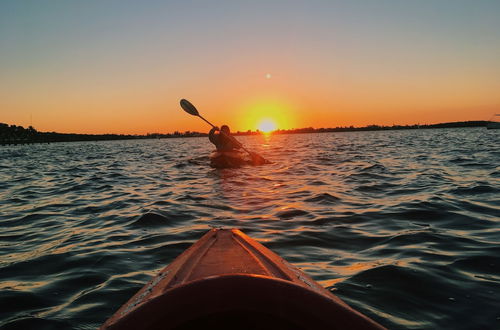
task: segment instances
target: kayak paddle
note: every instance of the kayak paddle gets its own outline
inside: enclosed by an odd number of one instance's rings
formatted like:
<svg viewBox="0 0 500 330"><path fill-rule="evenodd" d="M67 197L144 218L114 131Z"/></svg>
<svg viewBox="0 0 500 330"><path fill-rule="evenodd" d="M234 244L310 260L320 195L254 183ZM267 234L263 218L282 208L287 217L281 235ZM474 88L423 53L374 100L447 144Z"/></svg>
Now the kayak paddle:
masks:
<svg viewBox="0 0 500 330"><path fill-rule="evenodd" d="M214 128L217 127L211 123L199 114L199 113L195 106L187 100L185 99L181 99L180 104L184 111L185 111L191 115L199 117L207 123ZM250 151L247 149L239 142L233 137L221 131L220 132L229 138L236 143L245 151L251 156L255 163L260 163L264 164L269 162L261 156L255 153Z"/></svg>

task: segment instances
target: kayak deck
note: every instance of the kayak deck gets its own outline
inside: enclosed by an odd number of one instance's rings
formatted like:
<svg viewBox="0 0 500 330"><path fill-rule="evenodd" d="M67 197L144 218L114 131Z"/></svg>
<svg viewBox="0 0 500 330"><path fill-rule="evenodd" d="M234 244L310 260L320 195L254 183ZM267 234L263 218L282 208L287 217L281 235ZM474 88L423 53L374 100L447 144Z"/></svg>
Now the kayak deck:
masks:
<svg viewBox="0 0 500 330"><path fill-rule="evenodd" d="M164 269L125 304L103 325L102 329L186 329L195 328L282 329L382 329L384 328L350 307L341 300L319 285L307 275L237 229L212 229Z"/></svg>
<svg viewBox="0 0 500 330"><path fill-rule="evenodd" d="M216 168L234 168L246 165L252 164L252 159L248 155L238 151L216 151L211 152L210 157L210 166Z"/></svg>

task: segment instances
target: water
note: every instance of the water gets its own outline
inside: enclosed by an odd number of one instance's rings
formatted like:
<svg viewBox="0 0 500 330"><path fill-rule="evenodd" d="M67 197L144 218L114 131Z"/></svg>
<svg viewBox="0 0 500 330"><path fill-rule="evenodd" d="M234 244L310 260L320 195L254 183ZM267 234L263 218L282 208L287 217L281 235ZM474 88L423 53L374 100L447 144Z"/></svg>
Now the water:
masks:
<svg viewBox="0 0 500 330"><path fill-rule="evenodd" d="M352 306L386 326L395 329L492 329L500 327L500 163L499 132L480 128L365 132L241 137L241 141L275 163L269 165L237 169L215 170L208 166L209 143L203 138L45 144L0 147L0 323L4 328L95 329L155 274L211 227L238 227L306 272Z"/></svg>

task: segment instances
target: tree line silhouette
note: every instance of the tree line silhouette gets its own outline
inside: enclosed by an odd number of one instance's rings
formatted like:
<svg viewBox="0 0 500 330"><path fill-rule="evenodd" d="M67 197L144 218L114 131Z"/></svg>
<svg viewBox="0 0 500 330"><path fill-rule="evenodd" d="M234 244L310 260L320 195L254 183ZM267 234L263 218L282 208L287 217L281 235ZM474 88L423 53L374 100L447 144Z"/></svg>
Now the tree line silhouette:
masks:
<svg viewBox="0 0 500 330"><path fill-rule="evenodd" d="M144 139L167 138L192 137L205 137L209 134L199 132L191 131L167 133L150 133L143 135L109 134L82 134L68 133L46 132L39 132L32 126L25 128L21 126L11 125L0 123L0 144L50 143L55 142L89 141L110 140ZM416 129L448 128L465 127L486 127L489 121L465 121L463 122L456 122L422 125L394 125L390 126L370 125L362 127L347 126L343 127L327 128L305 128L282 130L276 130L271 134L294 134L313 133L336 132L359 131L395 130ZM263 134L259 130L253 131L249 130L244 132L239 131L232 133L235 135L252 135Z"/></svg>
<svg viewBox="0 0 500 330"><path fill-rule="evenodd" d="M0 144L13 144L36 143L64 142L81 141L111 140L134 139L140 137L132 135L108 134L97 135L93 134L78 134L68 133L46 132L38 132L34 127L30 126L27 128L15 125L9 125L4 123L0 123Z"/></svg>

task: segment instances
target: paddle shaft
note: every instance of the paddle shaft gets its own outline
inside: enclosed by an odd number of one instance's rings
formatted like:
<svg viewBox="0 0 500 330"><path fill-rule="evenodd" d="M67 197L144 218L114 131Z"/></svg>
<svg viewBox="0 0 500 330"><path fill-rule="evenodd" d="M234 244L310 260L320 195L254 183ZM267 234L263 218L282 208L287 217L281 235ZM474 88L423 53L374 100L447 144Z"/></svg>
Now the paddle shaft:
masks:
<svg viewBox="0 0 500 330"><path fill-rule="evenodd" d="M217 127L211 123L203 117L202 116L198 114L198 118L199 117L207 123L214 128Z"/></svg>

